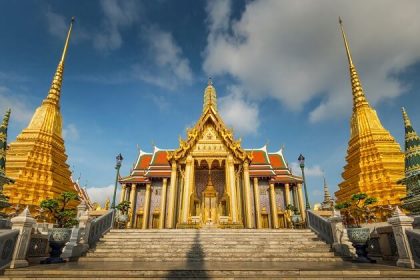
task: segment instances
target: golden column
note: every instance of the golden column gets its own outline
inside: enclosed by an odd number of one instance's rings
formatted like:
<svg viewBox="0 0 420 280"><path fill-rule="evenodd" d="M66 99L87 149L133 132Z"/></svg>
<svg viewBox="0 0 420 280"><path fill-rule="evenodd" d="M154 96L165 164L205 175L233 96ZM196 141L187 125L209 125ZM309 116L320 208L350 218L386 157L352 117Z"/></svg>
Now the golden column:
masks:
<svg viewBox="0 0 420 280"><path fill-rule="evenodd" d="M301 216L304 222L306 219L306 212L303 197L302 188L302 184L300 183L298 183L297 192L298 190L298 195L299 207L301 215Z"/></svg>
<svg viewBox="0 0 420 280"><path fill-rule="evenodd" d="M136 188L136 184L132 184L131 186L130 197L130 206L129 213L130 211L129 217L129 221L127 225L127 228L132 228L134 223L135 217L135 206Z"/></svg>
<svg viewBox="0 0 420 280"><path fill-rule="evenodd" d="M159 229L163 229L165 225L165 214L166 202L167 184L167 178L163 178L163 182L161 194L160 214L159 221Z"/></svg>
<svg viewBox="0 0 420 280"><path fill-rule="evenodd" d="M249 169L249 165L248 161L245 161L243 165L244 171L243 175L244 179L243 181L245 200L246 206L245 204L246 220L246 227L248 228L252 228L251 203L250 184Z"/></svg>
<svg viewBox="0 0 420 280"><path fill-rule="evenodd" d="M122 189L120 197L120 203L121 203L125 200L126 194L126 184L122 184Z"/></svg>
<svg viewBox="0 0 420 280"><path fill-rule="evenodd" d="M185 175L185 179L184 188L182 196L183 197L182 201L181 218L181 223L186 224L188 221L189 207L190 201L191 181L192 181L191 177L193 169L192 164L193 166L193 159L191 155L189 155L186 160Z"/></svg>
<svg viewBox="0 0 420 280"><path fill-rule="evenodd" d="M242 211L242 198L240 186L240 178L238 173L236 173L235 176L236 193L236 197L238 209L238 220L241 221L242 221L243 214Z"/></svg>
<svg viewBox="0 0 420 280"><path fill-rule="evenodd" d="M273 224L272 227L274 228L278 228L278 216L276 204L275 188L273 183L270 183L270 196L271 208L272 220Z"/></svg>
<svg viewBox="0 0 420 280"><path fill-rule="evenodd" d="M168 214L166 223L166 227L169 228L173 228L174 215L175 207L175 197L176 199L175 191L177 178L177 165L175 161L172 161L171 166L172 166L171 173L170 186L169 193Z"/></svg>
<svg viewBox="0 0 420 280"><path fill-rule="evenodd" d="M290 203L290 188L288 183L287 183L285 184L284 185L284 193L285 203L285 207L287 207Z"/></svg>
<svg viewBox="0 0 420 280"><path fill-rule="evenodd" d="M255 176L253 181L254 193L255 210L256 222L256 228L260 229L261 228L262 228L261 220L260 201L260 195L258 183L258 178L256 177Z"/></svg>
<svg viewBox="0 0 420 280"><path fill-rule="evenodd" d="M142 229L146 229L148 228L150 212L150 208L151 192L151 184L150 182L146 184L145 200L143 212L143 218Z"/></svg>
<svg viewBox="0 0 420 280"><path fill-rule="evenodd" d="M235 176L233 159L232 155L228 155L227 162L227 168L229 180L229 185L231 200L230 198L231 204L231 208L232 222L237 224L238 220L238 211L237 207L238 207L236 199L236 189Z"/></svg>

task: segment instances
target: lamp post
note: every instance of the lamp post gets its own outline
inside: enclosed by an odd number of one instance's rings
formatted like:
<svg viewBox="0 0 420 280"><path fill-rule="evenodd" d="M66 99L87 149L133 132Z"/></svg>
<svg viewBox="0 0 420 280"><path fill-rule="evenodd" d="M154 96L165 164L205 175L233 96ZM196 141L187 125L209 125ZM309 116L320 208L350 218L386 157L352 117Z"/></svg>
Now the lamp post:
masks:
<svg viewBox="0 0 420 280"><path fill-rule="evenodd" d="M306 207L306 209L310 209L310 206L308 196L307 190L305 177L304 170L305 157L301 154L300 155L298 158L298 159L302 173L303 182L305 195Z"/></svg>
<svg viewBox="0 0 420 280"><path fill-rule="evenodd" d="M123 158L121 154L121 153L117 155L116 160L116 165L115 169L117 170L116 175L115 185L114 190L112 203L111 208L113 209L115 208L116 192L118 183L119 173L120 168L122 163Z"/></svg>

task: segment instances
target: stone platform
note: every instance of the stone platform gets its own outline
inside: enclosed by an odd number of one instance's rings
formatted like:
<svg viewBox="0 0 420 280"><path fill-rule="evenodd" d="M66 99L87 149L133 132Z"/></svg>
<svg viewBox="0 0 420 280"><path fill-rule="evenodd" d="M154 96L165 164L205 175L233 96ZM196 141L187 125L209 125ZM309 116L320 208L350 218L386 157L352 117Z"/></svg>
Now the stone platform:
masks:
<svg viewBox="0 0 420 280"><path fill-rule="evenodd" d="M169 279L195 279L199 278L216 279L381 279L420 279L420 271L400 268L383 264L354 264L334 255L329 246L320 240L309 230L256 230L238 229L222 230L218 229L198 230L177 229L171 230L113 230L100 240L95 248L90 250L85 257L80 258L78 262L52 265L37 265L22 269L6 270L2 278L7 279Z"/></svg>
<svg viewBox="0 0 420 280"><path fill-rule="evenodd" d="M348 262L332 262L328 263L306 262L174 262L102 262L72 263L48 265L39 265L23 269L11 270L6 270L5 274L2 279L78 279L201 279L303 279L307 280L316 279L334 280L339 279L407 279L420 279L420 270L403 269L388 265L355 264Z"/></svg>

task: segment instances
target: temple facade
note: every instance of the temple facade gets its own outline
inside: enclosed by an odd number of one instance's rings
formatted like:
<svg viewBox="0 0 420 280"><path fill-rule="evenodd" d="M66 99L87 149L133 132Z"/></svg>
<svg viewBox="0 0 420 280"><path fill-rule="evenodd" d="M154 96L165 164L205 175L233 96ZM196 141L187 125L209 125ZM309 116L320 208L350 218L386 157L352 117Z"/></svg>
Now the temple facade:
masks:
<svg viewBox="0 0 420 280"><path fill-rule="evenodd" d="M203 112L193 128L187 130L187 139L179 139L179 146L176 150L155 148L150 154L141 150L133 169L129 175L120 179L122 186L121 201L128 200L131 204L128 228L188 228L207 227L230 228L277 228L288 227L286 205L293 205L299 209L301 217L305 220L305 211L302 192L302 178L292 174L286 162L281 149L272 153L268 152L266 147L248 150L242 148L240 141L235 140L232 130L226 127L217 109L217 99L216 90L210 80L204 92L204 101Z"/></svg>
<svg viewBox="0 0 420 280"><path fill-rule="evenodd" d="M349 201L352 195L361 192L378 199L376 206L401 205L401 198L405 197L406 193L406 188L396 182L404 176L404 155L398 143L388 130L383 127L378 117L376 112L369 104L365 96L359 77L352 59L343 26L340 19L340 24L348 59L353 98L353 111L350 123L350 138L347 151L346 162L342 176L343 180L339 185L339 189L335 194L338 202Z"/></svg>

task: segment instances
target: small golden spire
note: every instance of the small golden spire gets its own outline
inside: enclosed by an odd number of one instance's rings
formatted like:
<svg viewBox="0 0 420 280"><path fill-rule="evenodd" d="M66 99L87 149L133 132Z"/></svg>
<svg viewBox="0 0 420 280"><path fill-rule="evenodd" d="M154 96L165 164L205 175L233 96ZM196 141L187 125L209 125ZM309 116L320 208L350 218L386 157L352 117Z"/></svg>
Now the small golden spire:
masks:
<svg viewBox="0 0 420 280"><path fill-rule="evenodd" d="M60 99L61 91L63 76L64 68L64 64L67 53L68 45L69 45L72 28L75 19L76 18L72 17L69 29L67 35L62 55L56 71L47 97L43 102L43 103L47 103L55 105L59 107L59 103Z"/></svg>
<svg viewBox="0 0 420 280"><path fill-rule="evenodd" d="M411 123L407 113L404 107L401 107L402 112L404 121L405 127L407 127L411 126Z"/></svg>
<svg viewBox="0 0 420 280"><path fill-rule="evenodd" d="M339 22L343 38L346 50L348 61L350 66L354 66L353 64L351 55L347 40L344 30L343 23L341 17L339 17Z"/></svg>
<svg viewBox="0 0 420 280"><path fill-rule="evenodd" d="M213 85L213 82L211 77L209 77L208 82L208 84L204 92L204 97L203 110L203 114L208 108L212 107L217 113L217 98L216 91Z"/></svg>
<svg viewBox="0 0 420 280"><path fill-rule="evenodd" d="M345 33L343 25L343 23L340 17L339 18L339 22L343 38L349 65L350 71L350 76L352 88L353 100L353 110L355 110L359 107L363 105L368 105L368 102L365 96L359 77L355 67L353 63L350 50Z"/></svg>

